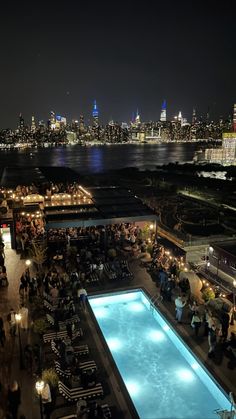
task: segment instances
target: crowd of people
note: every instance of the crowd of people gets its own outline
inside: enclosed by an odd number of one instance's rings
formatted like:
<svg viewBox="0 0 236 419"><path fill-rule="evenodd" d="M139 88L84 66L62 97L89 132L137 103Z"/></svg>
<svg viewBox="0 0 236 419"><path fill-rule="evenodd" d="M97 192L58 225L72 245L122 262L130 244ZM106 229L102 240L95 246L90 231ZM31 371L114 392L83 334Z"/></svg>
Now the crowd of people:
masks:
<svg viewBox="0 0 236 419"><path fill-rule="evenodd" d="M176 322L189 324L195 339L204 338L208 341L209 348L208 353L209 358L214 358L219 350L229 359L228 367L233 370L236 365L236 338L233 332L229 333L229 318L228 313L222 313L218 316L207 307L192 299L189 281L183 276L180 280L179 273L184 269L184 257L169 257L164 247L157 242L150 244L150 236L145 235L140 226L133 223L84 228L53 229L48 231L48 244L50 253L50 242L59 242L59 247L56 253L51 253L46 262L43 271L31 271L27 267L20 278L19 292L20 308L16 311L16 307L11 309L7 316L7 323L10 336L14 339L17 333L18 322L15 314L20 314L19 326L24 334L29 331L29 308L34 306L34 297L43 298L44 293L50 296L54 309L55 330L59 330L59 323L68 319L79 312L84 313L87 309L87 288L89 276L95 273L99 279L99 287L105 282L104 264L109 261L113 264L114 270L118 269L116 262L118 253L122 250L122 257L126 254L140 258L151 248L150 252L151 260L149 266L150 272L155 274L155 278L163 303L169 303L175 315ZM64 368L70 367L74 376L80 376L80 384L87 388L97 382L96 372L92 370L85 375L81 372L70 341L76 327L74 323L66 325L69 341L61 341L57 348L60 354L61 364ZM43 218L19 214L16 224L17 241L22 252L27 248L27 243L36 238L43 237L45 232ZM50 183L41 188L20 186L16 188L16 193L25 197L28 193L40 193L45 194L49 197L56 193L76 193L80 190L76 183L66 185ZM25 367L30 374L38 374L41 368L39 348L34 345L27 344L23 351ZM15 382L9 386L8 401L9 414L11 418L16 418L21 399L19 384ZM96 403L92 406L85 403L77 406L77 417L91 419L102 415L101 409ZM0 252L0 286L8 280L4 261L4 247ZM4 349L6 338L6 324L0 316L0 345ZM76 253L72 254L71 248L75 243ZM113 253L109 252L112 248Z"/></svg>
<svg viewBox="0 0 236 419"><path fill-rule="evenodd" d="M149 270L158 285L160 292L160 297L163 302L174 302L175 310L175 318L177 323L182 324L189 324L193 330L193 336L199 340L205 337L208 339L208 354L209 358L214 358L217 354L226 355L229 359L228 368L234 369L236 365L236 335L232 332L229 333L230 319L233 314L223 310L217 312L209 308L207 303L194 300L191 294L190 284L187 276L179 276L180 271L178 263L174 259L166 261L164 267L160 260L162 259L163 251L159 245L154 246L152 262Z"/></svg>

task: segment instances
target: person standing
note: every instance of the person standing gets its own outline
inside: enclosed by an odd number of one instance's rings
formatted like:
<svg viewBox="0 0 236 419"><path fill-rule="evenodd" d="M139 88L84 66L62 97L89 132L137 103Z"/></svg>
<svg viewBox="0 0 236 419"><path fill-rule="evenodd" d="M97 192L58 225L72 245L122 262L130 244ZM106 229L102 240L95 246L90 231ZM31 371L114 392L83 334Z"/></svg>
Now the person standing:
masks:
<svg viewBox="0 0 236 419"><path fill-rule="evenodd" d="M13 336L11 337L16 336L16 320L15 316L16 314L12 307L10 311L10 312L7 317L8 323L9 321L10 331L10 335Z"/></svg>
<svg viewBox="0 0 236 419"><path fill-rule="evenodd" d="M24 331L26 330L27 332L28 328L28 308L23 304L22 303L20 310L19 309L19 314L21 314L21 324L20 322L21 327Z"/></svg>
<svg viewBox="0 0 236 419"><path fill-rule="evenodd" d="M164 290L168 279L167 273L161 268L159 271L160 288L160 290L161 294Z"/></svg>
<svg viewBox="0 0 236 419"><path fill-rule="evenodd" d="M22 275L20 281L22 285L22 287L24 291L25 296L27 296L28 286L28 276L26 270Z"/></svg>
<svg viewBox="0 0 236 419"><path fill-rule="evenodd" d="M199 311L195 311L192 317L191 325L194 329L195 335L197 338L199 334L199 330L201 325L201 319L198 312Z"/></svg>
<svg viewBox="0 0 236 419"><path fill-rule="evenodd" d="M0 342L2 347L4 347L5 341L6 339L5 334L4 323L2 317L0 317Z"/></svg>
<svg viewBox="0 0 236 419"><path fill-rule="evenodd" d="M214 352L216 347L217 341L216 328L215 324L212 324L210 328L209 326L208 339L209 347L208 356L210 357L214 356Z"/></svg>
<svg viewBox="0 0 236 419"><path fill-rule="evenodd" d="M52 406L52 400L50 387L48 383L45 383L42 392L42 402L44 407L44 411L45 419L50 419L50 417Z"/></svg>
<svg viewBox="0 0 236 419"><path fill-rule="evenodd" d="M185 308L186 302L182 296L178 296L175 300L176 319L178 323L181 323L183 311L184 306Z"/></svg>
<svg viewBox="0 0 236 419"><path fill-rule="evenodd" d="M99 278L101 281L103 274L104 266L102 262L103 261L100 261L97 268Z"/></svg>
<svg viewBox="0 0 236 419"><path fill-rule="evenodd" d="M19 406L21 403L21 391L17 381L14 381L10 386L8 390L7 401L8 399L8 407L9 411L12 416L12 419L17 419Z"/></svg>
<svg viewBox="0 0 236 419"><path fill-rule="evenodd" d="M77 293L79 301L81 305L85 312L86 310L87 295L87 291L83 287L82 285L78 290L78 293Z"/></svg>
<svg viewBox="0 0 236 419"><path fill-rule="evenodd" d="M228 332L230 321L230 317L228 313L224 312L223 311L221 316L222 332L222 341L226 341L228 336Z"/></svg>

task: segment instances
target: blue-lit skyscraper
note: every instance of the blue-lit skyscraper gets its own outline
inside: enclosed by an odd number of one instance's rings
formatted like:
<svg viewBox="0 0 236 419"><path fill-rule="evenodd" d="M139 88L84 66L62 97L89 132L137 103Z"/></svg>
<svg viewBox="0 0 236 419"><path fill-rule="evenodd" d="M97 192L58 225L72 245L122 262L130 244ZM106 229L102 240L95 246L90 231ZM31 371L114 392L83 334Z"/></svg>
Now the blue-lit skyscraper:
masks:
<svg viewBox="0 0 236 419"><path fill-rule="evenodd" d="M99 124L98 119L99 114L97 106L96 100L94 100L93 107L92 115L93 117L93 125L94 127L98 127Z"/></svg>
<svg viewBox="0 0 236 419"><path fill-rule="evenodd" d="M93 107L93 109L92 114L93 118L98 118L98 111L97 107L96 100L94 100Z"/></svg>
<svg viewBox="0 0 236 419"><path fill-rule="evenodd" d="M165 122L166 122L166 109L167 107L166 100L163 100L162 104L160 117L160 121Z"/></svg>

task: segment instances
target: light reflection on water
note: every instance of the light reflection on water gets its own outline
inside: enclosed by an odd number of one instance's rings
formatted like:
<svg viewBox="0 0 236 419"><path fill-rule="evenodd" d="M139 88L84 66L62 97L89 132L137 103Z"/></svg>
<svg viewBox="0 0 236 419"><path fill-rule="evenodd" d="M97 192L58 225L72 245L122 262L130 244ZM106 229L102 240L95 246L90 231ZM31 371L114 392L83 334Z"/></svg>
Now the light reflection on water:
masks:
<svg viewBox="0 0 236 419"><path fill-rule="evenodd" d="M146 144L138 145L134 144L84 147L80 146L71 146L60 148L54 148L0 151L0 166L26 166L64 166L69 167L83 173L99 173L114 169L118 169L130 167L135 167L142 170L147 169L153 170L156 166L176 161L183 162L191 161L195 151L199 146L196 144L182 144L184 143L172 144Z"/></svg>

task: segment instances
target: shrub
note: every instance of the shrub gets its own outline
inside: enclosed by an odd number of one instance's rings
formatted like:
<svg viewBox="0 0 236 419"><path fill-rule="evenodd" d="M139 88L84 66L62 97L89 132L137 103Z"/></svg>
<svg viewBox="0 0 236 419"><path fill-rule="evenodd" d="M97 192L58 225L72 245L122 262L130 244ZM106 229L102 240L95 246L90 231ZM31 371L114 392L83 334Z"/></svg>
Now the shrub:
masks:
<svg viewBox="0 0 236 419"><path fill-rule="evenodd" d="M42 375L42 379L43 381L48 383L50 387L54 388L57 387L59 379L59 378L55 370L56 369L50 368L48 369L43 370Z"/></svg>
<svg viewBox="0 0 236 419"><path fill-rule="evenodd" d="M116 249L110 248L108 251L108 257L111 259L115 259L115 258L117 255Z"/></svg>
<svg viewBox="0 0 236 419"><path fill-rule="evenodd" d="M213 290L211 290L213 289L208 287L206 288L202 291L202 297L204 300L206 302L215 298L215 294Z"/></svg>
<svg viewBox="0 0 236 419"><path fill-rule="evenodd" d="M45 318L40 318L36 319L33 323L33 331L36 333L40 334L44 334L48 327L48 326L47 322Z"/></svg>

